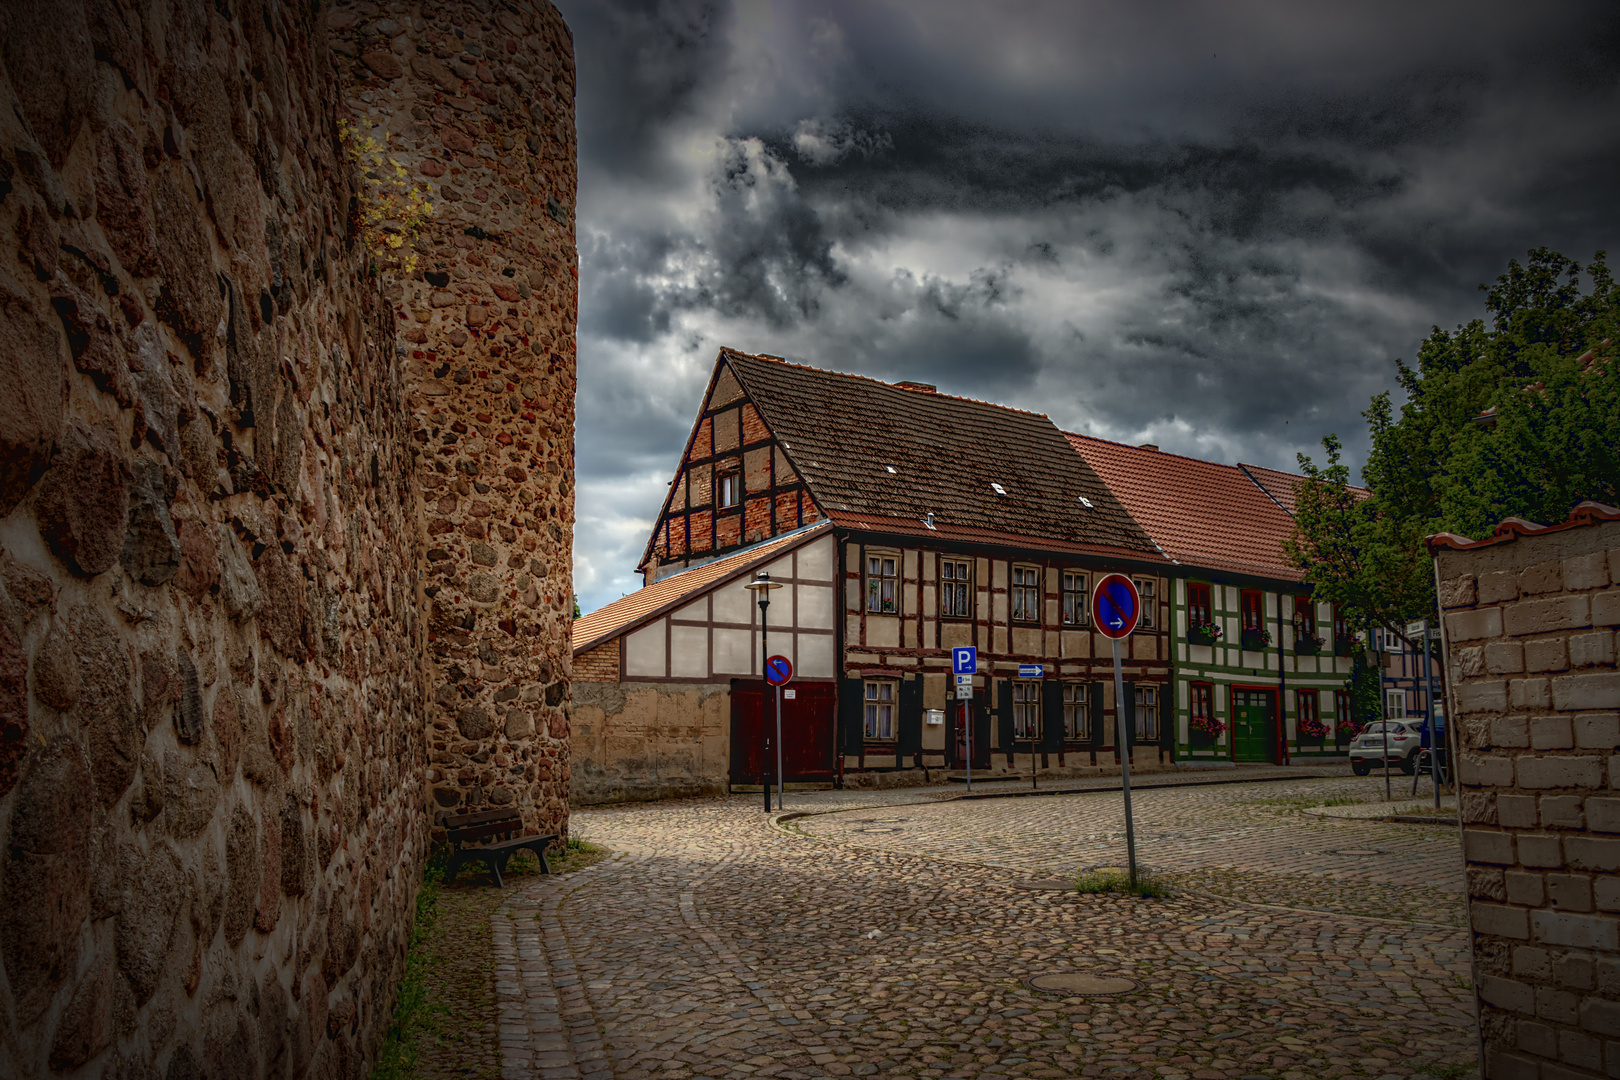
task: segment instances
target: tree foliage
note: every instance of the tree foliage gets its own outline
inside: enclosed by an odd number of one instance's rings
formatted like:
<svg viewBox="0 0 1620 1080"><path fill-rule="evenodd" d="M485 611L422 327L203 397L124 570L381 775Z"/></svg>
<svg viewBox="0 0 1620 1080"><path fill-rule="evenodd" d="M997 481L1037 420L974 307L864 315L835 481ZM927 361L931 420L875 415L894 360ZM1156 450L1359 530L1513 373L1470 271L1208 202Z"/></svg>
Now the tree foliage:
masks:
<svg viewBox="0 0 1620 1080"><path fill-rule="evenodd" d="M1397 380L1406 400L1397 407L1390 391L1375 396L1365 412L1372 444L1362 472L1365 491L1353 489L1337 435L1324 437L1325 464L1298 457L1307 482L1300 486L1295 532L1287 551L1320 597L1338 604L1357 625L1380 626L1401 634L1405 621L1434 615L1433 577L1423 538L1443 530L1482 539L1505 517L1515 516L1545 523L1559 522L1582 499L1620 502L1620 364L1612 344L1620 318L1620 297L1601 251L1586 267L1542 247L1530 252L1525 266L1514 259L1492 287L1481 286L1490 320L1477 319L1450 332L1436 327L1419 348L1415 367L1397 359Z"/></svg>

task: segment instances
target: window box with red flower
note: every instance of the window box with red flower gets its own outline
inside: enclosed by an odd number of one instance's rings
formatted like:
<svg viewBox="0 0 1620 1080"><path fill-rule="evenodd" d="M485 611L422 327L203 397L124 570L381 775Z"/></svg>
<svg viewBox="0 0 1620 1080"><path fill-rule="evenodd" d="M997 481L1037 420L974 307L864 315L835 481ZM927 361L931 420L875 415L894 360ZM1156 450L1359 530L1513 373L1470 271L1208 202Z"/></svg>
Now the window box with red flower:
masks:
<svg viewBox="0 0 1620 1080"><path fill-rule="evenodd" d="M1273 640L1270 630L1263 627L1252 627L1243 629L1241 639L1242 647L1247 650L1256 651L1269 647Z"/></svg>
<svg viewBox="0 0 1620 1080"><path fill-rule="evenodd" d="M1330 730L1326 723L1318 719L1304 719L1299 722L1298 728L1302 738L1321 741L1329 734Z"/></svg>
<svg viewBox="0 0 1620 1080"><path fill-rule="evenodd" d="M1218 641L1222 636L1223 631L1220 625L1214 622L1195 622L1190 624L1188 632L1189 643L1201 645L1211 645Z"/></svg>
<svg viewBox="0 0 1620 1080"><path fill-rule="evenodd" d="M1300 655L1318 655L1325 644L1325 639L1320 635L1310 632L1302 632L1297 635L1294 644L1294 651Z"/></svg>

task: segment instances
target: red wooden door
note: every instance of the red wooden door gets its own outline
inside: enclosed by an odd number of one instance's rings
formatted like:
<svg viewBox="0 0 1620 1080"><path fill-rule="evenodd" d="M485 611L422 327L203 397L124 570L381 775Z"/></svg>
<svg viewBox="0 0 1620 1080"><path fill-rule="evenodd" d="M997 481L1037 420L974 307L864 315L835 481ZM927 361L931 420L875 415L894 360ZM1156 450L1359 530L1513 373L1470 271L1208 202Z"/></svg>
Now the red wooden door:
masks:
<svg viewBox="0 0 1620 1080"><path fill-rule="evenodd" d="M829 782L834 779L835 753L836 691L832 683L789 684L782 694L782 763L787 782ZM731 702L730 782L735 785L774 782L776 764L775 735L776 722L775 713L776 689L758 680L740 680L733 684ZM793 698L787 698L786 689L793 690Z"/></svg>
<svg viewBox="0 0 1620 1080"><path fill-rule="evenodd" d="M763 681L739 681L732 683L731 698L730 781L732 785L762 784L766 775L765 761L767 748L763 720L762 695Z"/></svg>
<svg viewBox="0 0 1620 1080"><path fill-rule="evenodd" d="M835 755L836 691L833 683L801 683L784 688L782 698L783 768L788 782L831 782L834 777ZM771 703L763 710L765 717L773 717ZM787 690L793 690L793 699L787 697Z"/></svg>

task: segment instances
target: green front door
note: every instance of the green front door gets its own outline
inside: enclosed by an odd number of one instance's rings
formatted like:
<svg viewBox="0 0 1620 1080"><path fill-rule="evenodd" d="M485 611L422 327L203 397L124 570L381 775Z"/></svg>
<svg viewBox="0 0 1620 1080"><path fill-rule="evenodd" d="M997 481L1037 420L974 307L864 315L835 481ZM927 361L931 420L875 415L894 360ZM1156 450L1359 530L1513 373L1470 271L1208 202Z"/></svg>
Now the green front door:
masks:
<svg viewBox="0 0 1620 1080"><path fill-rule="evenodd" d="M1275 737L1275 720L1272 694L1267 691L1234 689L1232 693L1233 713L1232 729L1234 761L1271 761L1274 755Z"/></svg>

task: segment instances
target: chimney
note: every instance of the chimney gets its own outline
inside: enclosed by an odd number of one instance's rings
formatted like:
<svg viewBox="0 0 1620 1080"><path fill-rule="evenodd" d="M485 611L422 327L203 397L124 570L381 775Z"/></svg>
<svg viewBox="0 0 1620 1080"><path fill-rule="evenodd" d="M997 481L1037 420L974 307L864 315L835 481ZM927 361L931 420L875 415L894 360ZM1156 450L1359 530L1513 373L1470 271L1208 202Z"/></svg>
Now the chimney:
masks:
<svg viewBox="0 0 1620 1080"><path fill-rule="evenodd" d="M1158 445L1150 443L1138 444L1140 449L1157 452L1159 449Z"/></svg>
<svg viewBox="0 0 1620 1080"><path fill-rule="evenodd" d="M898 387L910 390L926 393L937 393L937 386L934 384L912 381L902 381L895 384Z"/></svg>

